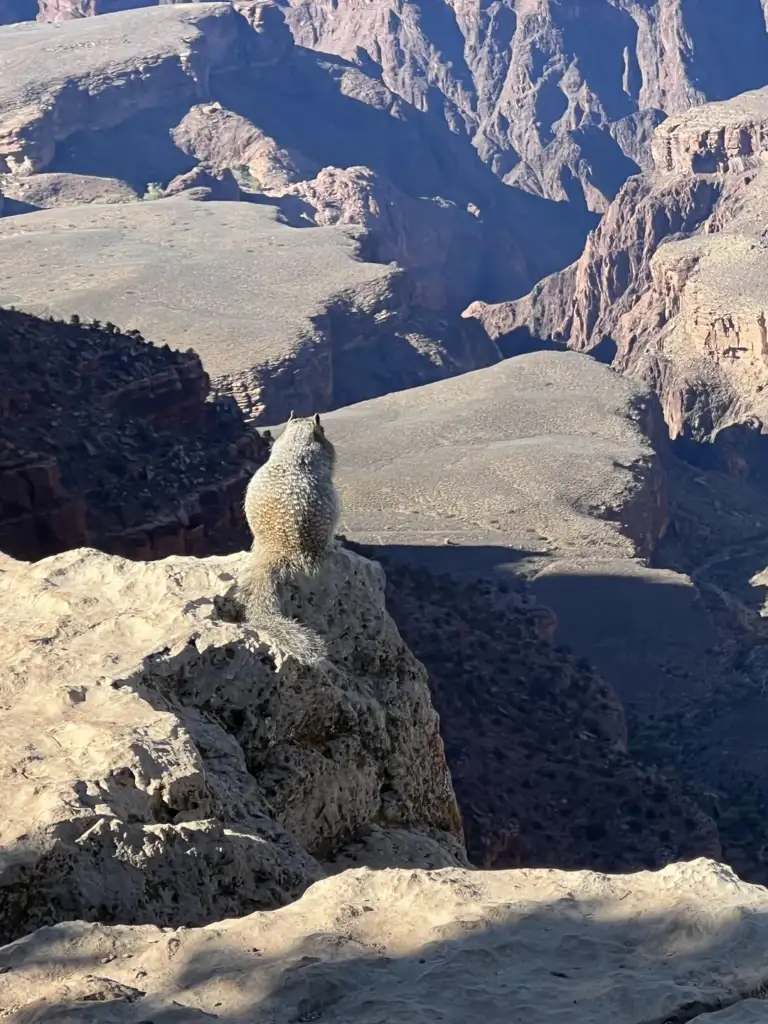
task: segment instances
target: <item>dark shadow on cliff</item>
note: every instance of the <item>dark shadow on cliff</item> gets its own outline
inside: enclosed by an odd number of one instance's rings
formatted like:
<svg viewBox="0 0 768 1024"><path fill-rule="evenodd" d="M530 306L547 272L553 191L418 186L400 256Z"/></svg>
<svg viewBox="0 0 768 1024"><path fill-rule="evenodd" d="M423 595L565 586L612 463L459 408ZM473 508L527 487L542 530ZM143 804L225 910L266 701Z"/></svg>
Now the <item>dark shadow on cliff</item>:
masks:
<svg viewBox="0 0 768 1024"><path fill-rule="evenodd" d="M764 10L760 0L730 0L726 18L721 0L683 0L682 11L689 43L685 58L695 71L692 83L702 91L709 101L724 100L750 90L761 88L765 85L765 68L768 61L768 39L766 35ZM715 168L703 165L713 157L706 156L694 169L704 172Z"/></svg>
<svg viewBox="0 0 768 1024"><path fill-rule="evenodd" d="M189 110L189 103L166 106L151 110L143 110L112 128L74 133L57 145L54 158L46 170L52 172L92 175L125 181L142 196L149 182L158 182L165 185L173 178L195 168L197 161L177 148L170 134Z"/></svg>
<svg viewBox="0 0 768 1024"><path fill-rule="evenodd" d="M468 202L478 205L493 237L507 235L505 244L519 247L518 259L525 270L519 281L510 281L508 272L502 280L489 259L481 297L493 301L521 295L537 280L573 262L581 253L586 236L600 219L583 208L551 201L503 184L480 159L467 134L452 133L440 112L423 112L399 98L395 99L396 117L387 105L390 100L366 95L360 99L344 93L341 83L345 75L361 76L361 68L341 58L297 47L291 58L263 71L254 81L244 81L242 75L218 75L212 82L212 91L225 107L245 117L284 147L298 151L321 167L348 167L365 165L412 197L440 196L466 208ZM378 87L375 79L369 79L368 92Z"/></svg>
<svg viewBox="0 0 768 1024"><path fill-rule="evenodd" d="M528 326L520 326L496 339L500 352L504 358L513 358L517 356L542 351L557 351L562 352L567 351L567 344L551 339L544 339L534 335Z"/></svg>
<svg viewBox="0 0 768 1024"><path fill-rule="evenodd" d="M147 994L147 972L156 962L143 957L140 942L129 960L73 957L72 967L82 973L67 981L66 995L54 1003L44 996L24 1010L39 1021L119 1021L123 1024L194 1024L208 1020L228 1024L249 1020L290 1022L358 1020L501 1021L530 1019L533 1003L554 1020L620 1018L627 1024L651 1021L685 1024L702 1014L732 1006L754 996L761 999L768 973L765 967L768 923L762 910L751 909L717 918L701 904L683 909L670 891L670 910L640 913L630 878L616 880L613 898L574 899L567 893L531 904L536 891L509 888L508 900L487 896L484 880L468 878L455 882L456 909L449 909L451 890L446 891L444 923L436 916L421 945L402 935L410 952L398 954L377 943L377 918L381 918L382 938L392 934L393 922L385 897L361 898L348 909L366 925L345 927L329 908L317 912L319 930L297 940L279 953L267 953L260 947L276 922L266 918L224 923L221 941L211 944L184 933L156 937L183 962L174 972L168 994ZM24 960L24 946L0 950L0 969L9 975L36 966L50 968L41 958L48 943ZM66 972L69 959L57 958L55 969ZM396 934L387 945L398 947ZM74 929L68 942L79 941ZM312 928L312 916L302 928Z"/></svg>
<svg viewBox="0 0 768 1024"><path fill-rule="evenodd" d="M20 200L11 199L6 197L3 203L1 216L6 217L20 215L35 212L42 208L33 204Z"/></svg>
<svg viewBox="0 0 768 1024"><path fill-rule="evenodd" d="M441 732L464 822L470 859L478 866L526 866L631 871L722 852L716 825L694 803L681 785L656 767L642 764L627 750L626 721L616 691L623 685L625 670L639 663L630 683L651 701L669 680L662 675L665 656L678 653L665 649L665 637L673 633L679 595L633 576L595 572L581 576L551 573L529 587L542 604L531 602L515 567L532 553L501 547L349 546L381 561L387 573L387 606L407 644L428 669L434 705L441 716ZM663 618L666 632L655 645L654 628ZM639 618L638 633L631 633L634 619Z"/></svg>

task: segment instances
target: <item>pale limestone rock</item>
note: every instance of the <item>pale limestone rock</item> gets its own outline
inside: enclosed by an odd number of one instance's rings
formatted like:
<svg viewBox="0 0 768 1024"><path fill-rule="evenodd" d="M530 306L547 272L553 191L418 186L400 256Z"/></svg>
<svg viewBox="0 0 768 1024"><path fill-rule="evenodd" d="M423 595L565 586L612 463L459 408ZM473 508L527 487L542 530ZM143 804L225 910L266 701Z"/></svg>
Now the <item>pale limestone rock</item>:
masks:
<svg viewBox="0 0 768 1024"><path fill-rule="evenodd" d="M475 1024L590 1022L605 1024L688 1021L715 1010L724 1024L752 1024L766 1019L765 1003L748 997L760 995L768 980L768 890L740 882L730 870L709 860L698 860L652 873L618 876L541 869L493 872L393 870L355 870L318 882L289 907L201 928L166 931L153 927L108 927L75 922L41 930L0 951L0 1003L16 1022L87 1021L91 1024L213 1020L236 1024L258 1024L324 1020L339 1024Z"/></svg>
<svg viewBox="0 0 768 1024"><path fill-rule="evenodd" d="M4 727L0 736L0 936L4 942L40 925L73 918L164 925L198 924L288 902L325 873L320 861L380 864L383 848L390 864L441 866L465 863L460 822L424 669L405 646L385 608L381 567L345 550L332 553L320 577L285 594L288 606L329 638L330 660L314 671L272 654L248 625L231 620L238 608L227 595L245 555L200 560L177 557L141 564L82 548L29 566L17 564L0 573L0 592L6 612L0 646L0 701Z"/></svg>

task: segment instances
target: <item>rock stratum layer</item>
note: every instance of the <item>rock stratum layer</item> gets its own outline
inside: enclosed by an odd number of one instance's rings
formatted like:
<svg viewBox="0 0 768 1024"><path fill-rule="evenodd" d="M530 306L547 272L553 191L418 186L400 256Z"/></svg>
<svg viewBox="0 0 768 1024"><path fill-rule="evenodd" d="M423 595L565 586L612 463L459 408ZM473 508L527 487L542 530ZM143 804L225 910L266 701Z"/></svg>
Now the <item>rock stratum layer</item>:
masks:
<svg viewBox="0 0 768 1024"><path fill-rule="evenodd" d="M402 641L384 606L384 576L379 566L349 552L335 552L311 588L299 586L284 594L285 603L328 638L331 660L311 671L277 658L237 616L237 605L226 598L245 556L136 563L84 549L27 566L5 560L0 577L5 617L0 695L5 725L0 746L3 787L0 850L0 928L5 942L42 925L73 919L172 926L200 924L289 902L324 873L323 862L333 859L333 871L352 864L440 867L465 863L461 825L424 670Z"/></svg>
<svg viewBox="0 0 768 1024"><path fill-rule="evenodd" d="M629 180L588 241L584 254L575 266L544 281L520 302L495 306L472 305L466 314L478 316L504 351L535 338L553 339L612 361L615 368L653 383L660 396L671 436L694 441L717 441L712 448L696 456L738 475L765 474L765 456L759 440L768 421L765 325L766 295L764 286L767 251L763 235L768 200L764 137L768 119L768 90L760 90L723 103L710 104L669 119L657 129L654 141L655 171Z"/></svg>
<svg viewBox="0 0 768 1024"><path fill-rule="evenodd" d="M356 870L316 883L299 901L280 910L202 928L166 931L151 926L117 929L75 922L45 929L0 951L0 998L18 1024L66 1019L105 1024L134 1024L151 1019L183 1024L212 1021L242 1024L260 1021L290 1022L328 1017L339 1024L424 1024L437 1020L457 1024L482 1017L494 1024L520 1018L538 1024L581 1015L597 1021L645 1024L649 1021L694 1020L707 1024L758 1024L766 1019L765 1003L768 896L763 888L742 883L727 869L704 859L658 872L619 876L547 871L469 872L452 868L433 872Z"/></svg>
<svg viewBox="0 0 768 1024"><path fill-rule="evenodd" d="M250 476L268 455L268 443L248 428L232 399L209 400L210 381L196 354L156 347L116 329L46 321L18 312L0 309L0 550L19 558L32 559L88 544L132 558L161 558L171 554L218 554L246 547L249 536L242 509L244 491Z"/></svg>

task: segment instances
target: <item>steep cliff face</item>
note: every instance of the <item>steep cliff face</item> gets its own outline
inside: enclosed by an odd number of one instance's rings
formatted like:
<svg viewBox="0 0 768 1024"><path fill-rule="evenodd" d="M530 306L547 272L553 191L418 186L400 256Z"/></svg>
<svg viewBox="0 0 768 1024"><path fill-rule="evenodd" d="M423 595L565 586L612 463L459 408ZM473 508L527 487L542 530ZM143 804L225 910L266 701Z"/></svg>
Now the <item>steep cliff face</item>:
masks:
<svg viewBox="0 0 768 1024"><path fill-rule="evenodd" d="M591 209L603 211L628 175L649 166L648 143L651 129L664 115L707 100L721 99L764 84L768 41L760 0L740 0L725 18L722 5L674 0L581 0L567 4L546 0L519 1L441 0L430 4L389 1L365 5L353 0L285 0L290 25L299 43L380 68L384 83L422 110L440 110L454 131L467 132L484 161L505 181L555 199L586 201Z"/></svg>
<svg viewBox="0 0 768 1024"><path fill-rule="evenodd" d="M474 303L465 313L479 318L504 351L531 339L550 339L612 362L615 368L652 382L660 395L671 436L704 441L719 440L710 454L716 465L737 473L765 472L765 456L757 441L768 418L765 325L766 312L764 228L768 204L765 133L768 126L768 90L761 89L722 103L704 105L669 119L657 128L653 142L654 170L628 181L587 243L582 259L565 271L541 282L525 300L496 306Z"/></svg>
<svg viewBox="0 0 768 1024"><path fill-rule="evenodd" d="M549 198L586 203L591 210L604 211L628 175L650 166L649 141L653 128L664 116L703 102L724 99L765 84L768 41L762 0L734 0L727 17L717 0L582 0L566 4L550 0L431 0L419 3L390 0L367 4L354 0L279 0L298 44L344 57L418 109L443 119L452 132L471 140L481 158L504 181ZM63 21L151 5L145 0L39 0L39 21ZM21 0L7 0L6 22L34 16ZM236 6L259 19L271 3L261 1Z"/></svg>

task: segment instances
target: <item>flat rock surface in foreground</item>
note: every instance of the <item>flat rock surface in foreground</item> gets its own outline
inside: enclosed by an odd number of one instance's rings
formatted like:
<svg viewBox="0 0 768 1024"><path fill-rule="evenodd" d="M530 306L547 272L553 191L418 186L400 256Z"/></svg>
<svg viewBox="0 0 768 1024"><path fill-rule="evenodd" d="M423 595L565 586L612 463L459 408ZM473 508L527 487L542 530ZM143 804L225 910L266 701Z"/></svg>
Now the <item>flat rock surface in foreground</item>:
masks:
<svg viewBox="0 0 768 1024"><path fill-rule="evenodd" d="M748 998L762 991L768 979L768 891L739 882L728 869L704 859L650 873L620 876L538 870L501 872L356 870L316 883L298 902L282 909L199 929L164 931L151 926L114 928L73 922L42 930L0 951L0 1003L16 1024L62 1021L120 1024L219 1021L228 1024L279 1024L326 1019L338 1024L463 1024L480 1020L493 1024L559 1024L576 1020L607 1024L689 1021L711 1011L724 1010L721 1020L738 1024L766 1020L765 1004Z"/></svg>

